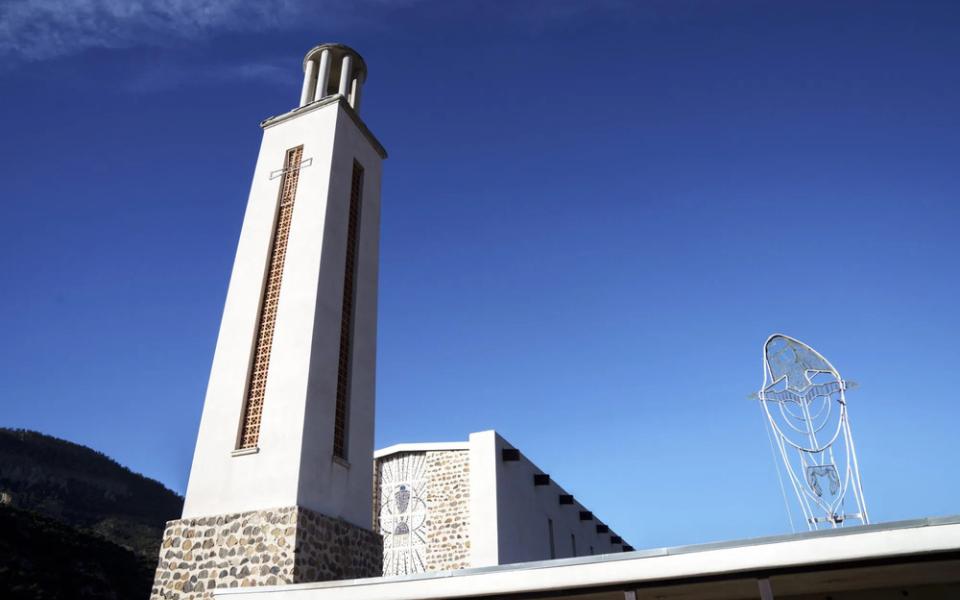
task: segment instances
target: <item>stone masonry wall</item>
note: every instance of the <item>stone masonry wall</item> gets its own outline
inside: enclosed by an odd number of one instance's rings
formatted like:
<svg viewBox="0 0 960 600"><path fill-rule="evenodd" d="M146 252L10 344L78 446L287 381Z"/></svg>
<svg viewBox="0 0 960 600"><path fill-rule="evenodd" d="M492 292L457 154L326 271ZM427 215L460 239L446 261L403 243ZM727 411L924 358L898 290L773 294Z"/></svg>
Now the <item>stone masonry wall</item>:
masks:
<svg viewBox="0 0 960 600"><path fill-rule="evenodd" d="M382 540L378 534L297 506L276 509L194 519L168 521L161 546L151 600L210 600L214 588L281 584L381 576L382 567Z"/></svg>
<svg viewBox="0 0 960 600"><path fill-rule="evenodd" d="M469 509L469 475L470 471L469 452L464 450L426 452L426 472L429 483L427 498L427 533L426 566L428 571L439 571L460 569L470 567Z"/></svg>

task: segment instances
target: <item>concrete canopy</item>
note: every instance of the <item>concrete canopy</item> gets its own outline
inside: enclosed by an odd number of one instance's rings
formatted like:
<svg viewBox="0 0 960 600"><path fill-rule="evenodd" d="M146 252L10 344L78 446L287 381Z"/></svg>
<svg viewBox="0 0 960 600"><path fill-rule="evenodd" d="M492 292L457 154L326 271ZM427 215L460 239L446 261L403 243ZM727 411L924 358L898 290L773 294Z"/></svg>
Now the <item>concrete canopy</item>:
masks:
<svg viewBox="0 0 960 600"><path fill-rule="evenodd" d="M238 596L257 594L258 600L430 600L490 597L525 599L625 600L668 599L730 600L745 598L808 600L817 599L960 598L960 515L823 531L785 536L510 565L414 576L241 589L218 589L214 596L228 600L241 600Z"/></svg>

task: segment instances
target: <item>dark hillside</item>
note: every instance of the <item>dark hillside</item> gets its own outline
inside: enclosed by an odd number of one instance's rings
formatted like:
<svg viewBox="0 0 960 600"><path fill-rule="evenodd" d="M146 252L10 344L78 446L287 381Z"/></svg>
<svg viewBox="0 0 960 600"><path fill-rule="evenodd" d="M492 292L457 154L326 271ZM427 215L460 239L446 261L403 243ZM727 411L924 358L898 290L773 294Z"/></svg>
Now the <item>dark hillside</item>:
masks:
<svg viewBox="0 0 960 600"><path fill-rule="evenodd" d="M0 503L45 515L77 528L88 529L151 560L156 560L165 522L179 517L182 509L182 498L158 482L133 472L103 454L86 447L36 432L0 428ZM7 538L6 533L0 528L0 538Z"/></svg>
<svg viewBox="0 0 960 600"><path fill-rule="evenodd" d="M79 530L56 520L35 513L0 505L0 595L4 600L145 599L149 597L156 560L142 556L89 532Z"/></svg>

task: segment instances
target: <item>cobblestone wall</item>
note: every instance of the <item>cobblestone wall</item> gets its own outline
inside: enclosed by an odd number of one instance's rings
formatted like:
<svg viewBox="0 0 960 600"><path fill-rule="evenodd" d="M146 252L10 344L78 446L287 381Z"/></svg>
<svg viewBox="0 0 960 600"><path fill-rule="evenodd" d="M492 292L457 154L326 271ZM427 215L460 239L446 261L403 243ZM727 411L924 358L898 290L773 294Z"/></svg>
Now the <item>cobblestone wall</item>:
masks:
<svg viewBox="0 0 960 600"><path fill-rule="evenodd" d="M470 567L469 508L469 470L469 451L451 451L426 452L426 470L429 483L427 498L427 540L426 563L428 571L454 570Z"/></svg>
<svg viewBox="0 0 960 600"><path fill-rule="evenodd" d="M219 587L242 587L381 576L382 568L382 540L378 534L302 508L285 508L194 519L184 519L167 522L150 600L196 600L212 598L213 589Z"/></svg>

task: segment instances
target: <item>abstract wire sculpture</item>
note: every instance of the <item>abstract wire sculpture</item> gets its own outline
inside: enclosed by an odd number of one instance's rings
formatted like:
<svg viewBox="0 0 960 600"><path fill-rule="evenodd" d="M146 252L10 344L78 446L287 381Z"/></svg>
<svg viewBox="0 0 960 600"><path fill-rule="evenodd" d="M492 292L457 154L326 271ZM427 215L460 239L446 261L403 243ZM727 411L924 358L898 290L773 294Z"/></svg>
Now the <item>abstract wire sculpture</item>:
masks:
<svg viewBox="0 0 960 600"><path fill-rule="evenodd" d="M842 526L849 521L867 524L869 519L864 499L855 449L850 427L845 392L848 385L826 358L802 342L782 334L773 334L764 344L764 382L758 396L791 485L797 495L809 530Z"/></svg>

